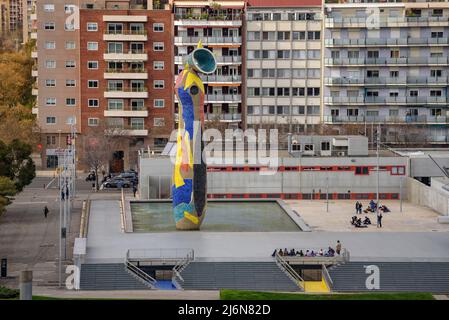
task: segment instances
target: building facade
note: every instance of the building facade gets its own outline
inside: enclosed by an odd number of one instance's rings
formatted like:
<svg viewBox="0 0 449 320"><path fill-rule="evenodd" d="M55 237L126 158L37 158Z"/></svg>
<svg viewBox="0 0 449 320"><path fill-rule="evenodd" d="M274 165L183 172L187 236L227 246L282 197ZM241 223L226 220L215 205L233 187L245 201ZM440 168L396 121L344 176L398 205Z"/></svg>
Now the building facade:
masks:
<svg viewBox="0 0 449 320"><path fill-rule="evenodd" d="M321 99L321 48L322 30L321 1L297 1L283 0L278 2L263 0L250 0L247 7L246 22L247 37L246 48L246 63L247 123L248 127L277 128L281 133L296 132L307 132L309 127L320 123Z"/></svg>
<svg viewBox="0 0 449 320"><path fill-rule="evenodd" d="M421 140L431 143L449 143L448 79L449 35L449 3L433 1L388 2L378 1L344 1L344 3L326 3L324 9L325 13L324 34L324 106L322 116L323 122L337 128L352 125L381 124L383 131L383 141L412 143Z"/></svg>
<svg viewBox="0 0 449 320"><path fill-rule="evenodd" d="M148 146L162 146L167 142L173 127L173 65L172 14L163 4L154 10L151 2L143 1L48 1L37 4L37 31L31 35L37 39L36 51L31 54L37 61L37 69L32 73L37 79L33 92L38 98L35 110L42 133L42 168L54 168L57 164L57 149L66 147L66 136L74 130L82 137L84 133L97 130L99 135L111 129L120 141L118 150L110 150L116 171L136 167L137 158L132 158L134 148ZM79 157L83 157L81 144L78 144L79 153Z"/></svg>
<svg viewBox="0 0 449 320"><path fill-rule="evenodd" d="M0 33L7 33L18 32L22 30L24 10L23 1L21 0L0 0Z"/></svg>
<svg viewBox="0 0 449 320"><path fill-rule="evenodd" d="M206 91L204 112L206 121L211 121L225 128L234 128L243 127L245 104L242 87L244 40L243 24L245 1L173 1L174 19L174 37L175 79L184 66L185 57L195 49L200 40L204 47L212 51L216 58L218 67L215 74L202 76ZM178 112L178 103L175 99L175 120Z"/></svg>

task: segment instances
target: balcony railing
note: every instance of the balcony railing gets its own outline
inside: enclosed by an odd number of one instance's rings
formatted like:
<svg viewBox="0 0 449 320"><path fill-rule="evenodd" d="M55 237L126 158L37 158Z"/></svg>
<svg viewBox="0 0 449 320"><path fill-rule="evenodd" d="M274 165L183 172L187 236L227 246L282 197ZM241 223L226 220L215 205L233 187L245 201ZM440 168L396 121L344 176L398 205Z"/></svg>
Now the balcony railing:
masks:
<svg viewBox="0 0 449 320"><path fill-rule="evenodd" d="M147 35L147 31L145 30L106 30L104 34L109 35Z"/></svg>
<svg viewBox="0 0 449 320"><path fill-rule="evenodd" d="M325 65L353 65L361 67L368 65L418 65L449 65L449 58L445 57L410 57L408 58L352 58L354 59L346 58L325 58Z"/></svg>
<svg viewBox="0 0 449 320"><path fill-rule="evenodd" d="M196 21L194 20L213 21L229 21L242 20L244 14L240 13L226 14L214 14L204 13L200 14L180 13L175 13L175 19L178 20L191 20Z"/></svg>
<svg viewBox="0 0 449 320"><path fill-rule="evenodd" d="M119 69L115 68L109 68L105 70L105 73L145 73L147 72L146 69L142 68L141 69L127 68L123 68Z"/></svg>
<svg viewBox="0 0 449 320"><path fill-rule="evenodd" d="M216 120L223 121L241 121L242 119L242 117L240 113L207 113L206 115L206 119L212 121Z"/></svg>
<svg viewBox="0 0 449 320"><path fill-rule="evenodd" d="M386 38L366 38L364 39L325 39L325 46L354 46L358 47L363 46L401 46L412 45L449 45L449 38L400 38L396 39Z"/></svg>
<svg viewBox="0 0 449 320"><path fill-rule="evenodd" d="M146 87L142 88L136 88L128 87L126 88L107 88L106 91L109 92L146 92L148 91Z"/></svg>
<svg viewBox="0 0 449 320"><path fill-rule="evenodd" d="M233 64L240 64L242 61L242 57L240 56L217 56L219 57L215 57L217 64L222 64L226 63ZM175 63L178 64L184 64L186 61L186 56L175 56Z"/></svg>
<svg viewBox="0 0 449 320"><path fill-rule="evenodd" d="M136 49L132 49L126 52L125 51L121 52L109 51L108 50L104 53L107 54L115 54L119 55L126 54L146 54L147 52L146 50Z"/></svg>
<svg viewBox="0 0 449 320"><path fill-rule="evenodd" d="M407 77L376 77L354 78L338 77L340 78L325 78L325 85L340 85L344 86L359 85L447 85L449 80L448 77L419 77L409 76Z"/></svg>
<svg viewBox="0 0 449 320"><path fill-rule="evenodd" d="M175 44L196 44L200 41L201 41L203 45L218 44L241 44L243 38L239 37L196 37L182 36L178 36L176 37L175 38Z"/></svg>
<svg viewBox="0 0 449 320"><path fill-rule="evenodd" d="M241 95L239 94L206 94L205 97L205 102L208 103L232 102L237 103L241 102ZM178 102L178 100L176 96L175 97L175 101Z"/></svg>
<svg viewBox="0 0 449 320"><path fill-rule="evenodd" d="M239 75L234 76L230 75L200 75L201 79L206 83L216 82L219 83L240 83L241 81L241 76Z"/></svg>
<svg viewBox="0 0 449 320"><path fill-rule="evenodd" d="M431 17L382 17L377 21L375 21L376 24L378 22L380 27L384 27L386 26L390 27L397 26L425 26L434 25L439 23L444 25L449 24L449 17L429 16ZM343 18L339 17L329 17L325 19L325 26L330 28L335 27L369 27L371 23L375 23L369 19L366 17L347 17Z"/></svg>
<svg viewBox="0 0 449 320"><path fill-rule="evenodd" d="M410 115L400 116L369 116L362 115L358 116L324 116L324 122L329 123L342 123L347 122L362 123L366 122L385 123L413 123L436 124L445 124L449 123L449 116L434 116L420 115L414 116Z"/></svg>
<svg viewBox="0 0 449 320"><path fill-rule="evenodd" d="M355 97L324 97L324 104L353 104L351 105L359 104L445 104L449 101L446 96L409 97L386 97L366 96L368 97L360 96Z"/></svg>

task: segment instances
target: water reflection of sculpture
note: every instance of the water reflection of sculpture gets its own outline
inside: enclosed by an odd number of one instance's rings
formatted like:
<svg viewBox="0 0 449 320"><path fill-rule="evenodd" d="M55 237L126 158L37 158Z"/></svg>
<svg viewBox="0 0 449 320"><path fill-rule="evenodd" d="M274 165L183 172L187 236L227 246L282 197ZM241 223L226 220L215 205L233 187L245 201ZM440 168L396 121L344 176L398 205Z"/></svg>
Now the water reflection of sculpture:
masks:
<svg viewBox="0 0 449 320"><path fill-rule="evenodd" d="M204 128L204 111L205 89L199 73L210 74L216 71L216 60L210 51L206 49L199 43L197 48L189 55L184 69L177 78L175 90L179 103L179 120L177 140L176 160L173 175L173 212L177 230L198 230L205 216L207 199L207 169L202 157L203 145L201 134Z"/></svg>

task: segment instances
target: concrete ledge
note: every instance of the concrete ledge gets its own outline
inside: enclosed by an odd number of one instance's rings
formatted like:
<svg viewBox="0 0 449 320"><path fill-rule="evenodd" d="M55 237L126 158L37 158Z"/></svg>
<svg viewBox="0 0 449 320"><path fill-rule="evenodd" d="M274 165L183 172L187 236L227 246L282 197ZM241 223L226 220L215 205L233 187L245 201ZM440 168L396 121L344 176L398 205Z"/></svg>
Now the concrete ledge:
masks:
<svg viewBox="0 0 449 320"><path fill-rule="evenodd" d="M437 219L438 223L445 224L449 224L449 216L439 216Z"/></svg>

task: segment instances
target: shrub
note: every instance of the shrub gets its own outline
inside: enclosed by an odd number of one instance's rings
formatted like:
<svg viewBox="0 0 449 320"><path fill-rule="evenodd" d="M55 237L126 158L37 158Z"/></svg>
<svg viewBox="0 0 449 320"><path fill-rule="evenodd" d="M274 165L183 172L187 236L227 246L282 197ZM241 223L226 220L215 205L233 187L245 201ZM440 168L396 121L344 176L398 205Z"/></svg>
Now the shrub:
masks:
<svg viewBox="0 0 449 320"><path fill-rule="evenodd" d="M0 299L11 299L18 298L19 296L19 290L7 288L7 287L0 286Z"/></svg>

